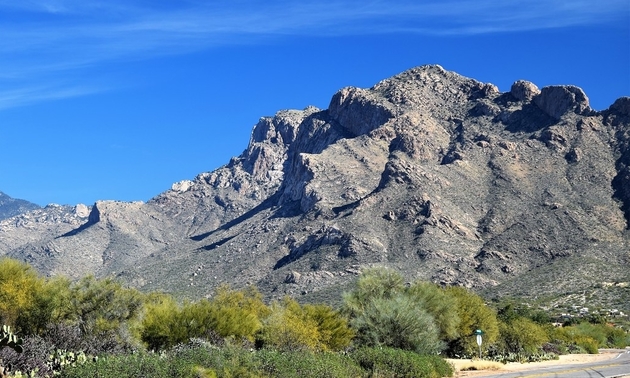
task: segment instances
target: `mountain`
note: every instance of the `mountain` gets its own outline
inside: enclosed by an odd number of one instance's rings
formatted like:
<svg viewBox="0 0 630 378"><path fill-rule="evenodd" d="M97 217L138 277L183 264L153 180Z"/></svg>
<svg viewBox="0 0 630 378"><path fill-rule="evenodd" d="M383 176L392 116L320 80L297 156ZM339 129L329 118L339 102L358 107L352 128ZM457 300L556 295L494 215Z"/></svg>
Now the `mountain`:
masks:
<svg viewBox="0 0 630 378"><path fill-rule="evenodd" d="M32 210L40 208L40 206L22 199L15 199L0 191L0 220L12 217L26 212Z"/></svg>
<svg viewBox="0 0 630 378"><path fill-rule="evenodd" d="M517 80L509 92L500 92L496 86L470 79L436 65L413 68L367 89L348 87L333 95L328 109L286 110L260 120L253 129L247 149L223 167L177 184L146 203L96 202L82 223L59 229L29 231L30 239L24 244L22 226L0 227L3 253L27 261L46 274L116 276L144 290L163 290L194 298L208 296L221 282L237 286L256 284L267 297L276 298L286 294L303 296L304 300L334 300L365 266L384 265L396 268L410 280L423 279L446 285L462 285L492 296L515 295L554 298L588 295L606 305L628 308L630 273L630 97L621 98L604 111L591 110L586 94L576 86L537 87L531 82Z"/></svg>
<svg viewBox="0 0 630 378"><path fill-rule="evenodd" d="M91 208L82 204L75 206L50 204L43 208L38 207L34 210L28 211L6 219L0 220L0 255L4 255L13 250L19 250L32 245L41 245L45 243L51 242L56 238L77 229L87 221ZM46 273L49 271L45 268L41 271Z"/></svg>

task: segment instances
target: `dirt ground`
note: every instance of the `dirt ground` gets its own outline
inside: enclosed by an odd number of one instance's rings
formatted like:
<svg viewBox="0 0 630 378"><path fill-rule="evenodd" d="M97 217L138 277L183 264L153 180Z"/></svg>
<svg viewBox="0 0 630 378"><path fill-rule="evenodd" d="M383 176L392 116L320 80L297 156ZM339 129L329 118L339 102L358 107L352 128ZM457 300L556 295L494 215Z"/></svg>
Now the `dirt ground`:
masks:
<svg viewBox="0 0 630 378"><path fill-rule="evenodd" d="M523 363L513 362L504 365L500 364L499 369L479 370L473 371L458 371L463 365L470 364L471 360L464 360L448 359L448 361L454 365L456 370L455 377L461 378L468 377L482 377L486 375L504 372L508 372L532 369L539 367L552 366L562 364L577 364L602 361L612 359L617 356L620 352L619 350L600 350L600 354L579 354L561 355L558 360L529 363Z"/></svg>

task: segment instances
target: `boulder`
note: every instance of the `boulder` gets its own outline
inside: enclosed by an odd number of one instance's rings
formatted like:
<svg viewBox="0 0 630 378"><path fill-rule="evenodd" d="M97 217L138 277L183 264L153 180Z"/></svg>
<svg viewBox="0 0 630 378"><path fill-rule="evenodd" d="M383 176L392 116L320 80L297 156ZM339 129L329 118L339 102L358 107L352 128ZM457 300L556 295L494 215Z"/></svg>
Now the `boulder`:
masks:
<svg viewBox="0 0 630 378"><path fill-rule="evenodd" d="M555 119L560 119L566 113L570 111L581 114L590 109L588 97L584 94L581 88L574 86L549 86L543 88L540 93L533 100L536 105L547 114Z"/></svg>
<svg viewBox="0 0 630 378"><path fill-rule="evenodd" d="M529 102L536 96L540 94L539 88L534 84L528 81L523 80L519 80L514 82L511 87L510 94L520 101L525 101Z"/></svg>

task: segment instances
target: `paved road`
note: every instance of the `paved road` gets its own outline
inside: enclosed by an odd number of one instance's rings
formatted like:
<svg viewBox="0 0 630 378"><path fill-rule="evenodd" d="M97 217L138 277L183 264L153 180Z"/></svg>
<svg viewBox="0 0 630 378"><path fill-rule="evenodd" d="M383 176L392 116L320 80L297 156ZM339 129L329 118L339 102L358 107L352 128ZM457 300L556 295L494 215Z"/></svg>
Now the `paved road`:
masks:
<svg viewBox="0 0 630 378"><path fill-rule="evenodd" d="M630 378L630 349L619 353L615 358L608 360L592 363L564 365L559 365L543 368L539 368L514 372L510 372L484 375L484 377L501 378L522 378L526 377L547 378L615 378L627 377Z"/></svg>

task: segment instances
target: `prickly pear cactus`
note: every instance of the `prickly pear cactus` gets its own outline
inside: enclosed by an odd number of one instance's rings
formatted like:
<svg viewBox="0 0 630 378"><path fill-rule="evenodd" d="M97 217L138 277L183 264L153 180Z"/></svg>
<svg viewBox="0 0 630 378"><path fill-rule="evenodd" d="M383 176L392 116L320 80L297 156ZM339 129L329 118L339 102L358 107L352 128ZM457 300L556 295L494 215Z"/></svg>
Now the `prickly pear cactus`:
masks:
<svg viewBox="0 0 630 378"><path fill-rule="evenodd" d="M19 353L23 352L22 344L23 340L17 337L17 335L13 334L9 325L3 325L0 334L0 349L7 347L12 348L15 352ZM7 367L0 366L0 378L9 377L9 373Z"/></svg>
<svg viewBox="0 0 630 378"><path fill-rule="evenodd" d="M77 353L63 349L56 349L54 353L49 356L47 364L54 371L61 371L64 367L69 366L77 366L77 364L82 365L87 361L87 357L83 351Z"/></svg>
<svg viewBox="0 0 630 378"><path fill-rule="evenodd" d="M17 335L13 334L10 327L11 326L3 325L0 334L0 349L5 347L9 347L18 353L22 353L23 351L22 344L23 340L17 337Z"/></svg>

